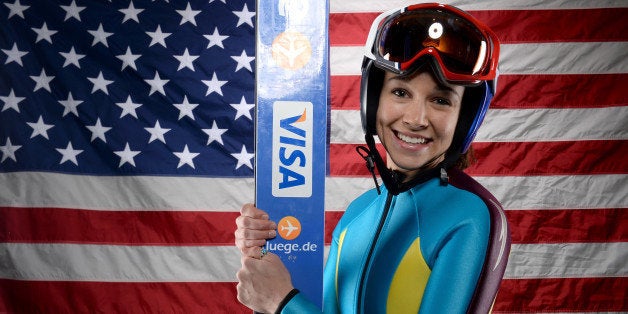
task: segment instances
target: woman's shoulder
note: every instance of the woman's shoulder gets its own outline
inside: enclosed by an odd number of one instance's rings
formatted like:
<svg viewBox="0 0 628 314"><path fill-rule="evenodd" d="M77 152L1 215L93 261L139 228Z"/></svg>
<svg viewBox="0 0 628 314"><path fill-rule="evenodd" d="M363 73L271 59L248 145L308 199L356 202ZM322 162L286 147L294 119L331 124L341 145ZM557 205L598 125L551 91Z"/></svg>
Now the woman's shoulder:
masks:
<svg viewBox="0 0 628 314"><path fill-rule="evenodd" d="M366 208L371 207L377 200L380 195L378 194L376 189L372 189L363 193L350 202L350 203L343 214L336 227L337 230L342 230L352 221L358 216L364 213Z"/></svg>
<svg viewBox="0 0 628 314"><path fill-rule="evenodd" d="M464 221L480 219L481 220L487 218L488 210L483 198L472 190L467 189L457 184L452 184L451 180L446 184L442 184L440 180L434 179L412 190L412 194L417 208L420 220L442 219L450 223L456 223L459 221Z"/></svg>
<svg viewBox="0 0 628 314"><path fill-rule="evenodd" d="M350 203L346 209L343 218L346 216L349 217L356 215L363 212L364 208L368 207L374 202L375 202L380 195L376 189L371 189L363 193L352 201Z"/></svg>

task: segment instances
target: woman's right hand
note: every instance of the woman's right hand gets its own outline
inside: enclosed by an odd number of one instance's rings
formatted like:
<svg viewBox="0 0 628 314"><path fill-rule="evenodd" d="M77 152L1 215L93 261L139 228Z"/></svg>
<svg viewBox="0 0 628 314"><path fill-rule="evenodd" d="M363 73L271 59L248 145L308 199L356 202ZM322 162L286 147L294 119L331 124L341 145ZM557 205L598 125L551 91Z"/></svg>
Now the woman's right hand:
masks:
<svg viewBox="0 0 628 314"><path fill-rule="evenodd" d="M276 223L270 220L269 219L269 215L264 211L256 207L252 204L245 204L240 211L241 215L236 218L235 244L240 250L243 255L255 258L261 258L261 248L266 244L266 240L276 236Z"/></svg>

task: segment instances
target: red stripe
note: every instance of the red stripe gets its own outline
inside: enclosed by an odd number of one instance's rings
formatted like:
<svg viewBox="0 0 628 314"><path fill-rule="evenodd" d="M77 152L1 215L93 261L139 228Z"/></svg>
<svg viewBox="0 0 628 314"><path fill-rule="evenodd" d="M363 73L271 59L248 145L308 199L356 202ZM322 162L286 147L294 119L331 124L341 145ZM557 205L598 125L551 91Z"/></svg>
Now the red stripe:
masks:
<svg viewBox="0 0 628 314"><path fill-rule="evenodd" d="M498 82L498 91L492 103L490 108L509 109L558 108L601 108L615 106L628 106L628 93L624 92L623 82L628 81L628 74L623 74L543 75L500 75ZM360 76L352 75L350 76L331 76L330 80L331 98L331 107L335 110L358 110L360 106L359 92L360 84Z"/></svg>
<svg viewBox="0 0 628 314"><path fill-rule="evenodd" d="M99 312L159 312L204 313L208 311L219 313L248 313L252 312L239 304L236 297L235 283L139 283L23 281L0 279L0 312L69 312L74 313L93 312L96 306ZM628 285L627 277L619 278L584 278L503 280L494 308L494 313L525 313L550 311L621 311L628 308L626 293ZM37 303L33 301L36 295Z"/></svg>
<svg viewBox="0 0 628 314"><path fill-rule="evenodd" d="M203 213L200 217L198 212L175 212L172 216L165 212L101 212L90 210L77 210L52 208L0 208L0 230L5 230L0 236L0 242L29 243L80 243L126 245L234 245L235 217L239 214L229 212ZM609 209L533 210L510 210L506 211L510 226L513 243L608 242L623 242L628 240L625 228L628 217L628 210L624 208ZM325 243L330 245L332 232L344 211L326 211L325 216Z"/></svg>
<svg viewBox="0 0 628 314"><path fill-rule="evenodd" d="M325 214L325 228L324 241L325 245L330 245L332 241L333 236L333 232L336 226L344 213L344 211L326 211Z"/></svg>
<svg viewBox="0 0 628 314"><path fill-rule="evenodd" d="M476 143L472 145L477 162L465 171L474 176L490 176L499 175L510 176L533 175L614 174L624 174L628 173L628 146L628 141L624 140L610 141L531 142L486 142ZM329 150L331 176L370 176L364 161L355 151L355 147L362 144L331 144ZM378 145L379 152L385 157L382 145Z"/></svg>
<svg viewBox="0 0 628 314"><path fill-rule="evenodd" d="M610 208L607 209L548 210L510 210L506 211L513 243L523 244L528 243L587 243L610 242L628 242L628 234L625 229L628 225L628 208Z"/></svg>
<svg viewBox="0 0 628 314"><path fill-rule="evenodd" d="M238 303L236 295L236 283L229 282L225 283L170 282L164 283L157 282L141 283L103 282L74 282L24 281L0 279L0 312L25 313L91 313L95 311L106 313L243 313L249 314L253 312Z"/></svg>
<svg viewBox="0 0 628 314"><path fill-rule="evenodd" d="M497 35L502 43L555 42L571 42L622 41L628 40L628 35L625 31L628 27L626 16L628 16L628 8L603 8L599 9L533 10L501 10L467 11L489 26ZM331 46L359 46L364 45L372 22L380 12L373 13L332 13L329 20L330 42Z"/></svg>
<svg viewBox="0 0 628 314"><path fill-rule="evenodd" d="M183 212L151 211L105 211L52 208L14 208L0 207L0 238L0 242L32 242L109 244L128 245L234 245L235 218L240 214L233 212Z"/></svg>
<svg viewBox="0 0 628 314"><path fill-rule="evenodd" d="M158 224L151 223L144 212L105 212L59 209L1 208L0 213L0 221L4 222L5 233L1 235L0 242L46 243L88 243L130 245L232 245L234 241L235 218L238 213L206 213L200 221L194 212L178 213L172 216L162 215ZM628 241L628 234L623 230L628 219L628 212L625 208L609 209L539 210L507 210L507 214L510 224L513 243L605 242L619 242ZM327 211L325 215L325 243L330 244L331 234L343 212L339 211ZM215 222L211 226L207 224L206 219ZM180 225L173 228L174 223ZM128 230L136 231L131 234Z"/></svg>
<svg viewBox="0 0 628 314"><path fill-rule="evenodd" d="M610 242L628 242L628 234L625 230L628 222L628 208L616 208L614 209L588 209L554 210L507 210L506 213L511 233L512 243L519 244L550 243L587 243ZM343 211L326 211L325 216L325 241L327 245L331 244L333 230L342 216Z"/></svg>
<svg viewBox="0 0 628 314"><path fill-rule="evenodd" d="M331 108L334 110L358 110L360 107L360 83L361 77L357 75L341 76L332 76L329 77L330 81L330 98Z"/></svg>
<svg viewBox="0 0 628 314"><path fill-rule="evenodd" d="M495 32L502 43L581 42L614 41L628 41L628 33L624 30L628 29L628 21L626 17L628 13L628 8L601 8L596 9L546 10L518 10L468 11L474 16L485 23Z"/></svg>
<svg viewBox="0 0 628 314"><path fill-rule="evenodd" d="M329 40L330 46L363 46L367 38L372 23L379 13L331 13L329 16Z"/></svg>
<svg viewBox="0 0 628 314"><path fill-rule="evenodd" d="M628 81L628 73L620 74L570 75L501 75L498 80L498 91L492 103L490 108L511 109L542 108L601 108L615 106L628 106L628 93L624 92L623 82Z"/></svg>
<svg viewBox="0 0 628 314"><path fill-rule="evenodd" d="M612 278L571 278L549 279L509 279L503 280L495 302L493 313L522 313L545 312L578 312L595 311L599 312L612 311L625 311L628 307L628 277L622 277Z"/></svg>
<svg viewBox="0 0 628 314"><path fill-rule="evenodd" d="M503 175L507 176L536 175L617 174L628 174L628 141L624 140L610 141L531 142L491 142L473 143L473 149L478 162L466 170L470 175L483 176Z"/></svg>

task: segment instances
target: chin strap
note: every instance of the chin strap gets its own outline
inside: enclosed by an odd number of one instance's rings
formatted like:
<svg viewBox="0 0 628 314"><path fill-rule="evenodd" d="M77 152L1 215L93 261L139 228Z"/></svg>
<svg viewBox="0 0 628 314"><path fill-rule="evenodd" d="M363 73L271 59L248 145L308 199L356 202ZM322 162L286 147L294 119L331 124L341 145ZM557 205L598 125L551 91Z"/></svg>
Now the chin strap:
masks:
<svg viewBox="0 0 628 314"><path fill-rule="evenodd" d="M369 171L372 175L378 194L382 194L381 193L380 187L375 174L375 166L373 158L369 149L364 146L359 146L355 148L357 149L356 150L365 161L366 162L366 166Z"/></svg>
<svg viewBox="0 0 628 314"><path fill-rule="evenodd" d="M446 169L459 157L455 156L448 156L440 163L435 167L421 171L418 175L408 181L404 182L405 175L396 171L389 169L384 162L375 145L375 141L373 135L366 133L365 138L368 148L363 146L358 146L356 150L366 162L367 168L373 177L379 195L381 191L375 175L374 169L376 166L380 176L389 193L396 195L408 190L416 185L427 181L438 176L442 185L448 185L448 175Z"/></svg>

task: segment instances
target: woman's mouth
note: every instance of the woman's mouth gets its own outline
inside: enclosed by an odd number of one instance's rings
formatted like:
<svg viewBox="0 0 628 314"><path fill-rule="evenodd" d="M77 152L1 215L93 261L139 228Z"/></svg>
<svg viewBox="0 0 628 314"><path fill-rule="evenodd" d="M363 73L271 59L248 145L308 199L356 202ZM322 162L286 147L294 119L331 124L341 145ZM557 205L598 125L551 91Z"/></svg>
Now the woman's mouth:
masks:
<svg viewBox="0 0 628 314"><path fill-rule="evenodd" d="M428 141L429 140L423 137L414 137L402 134L398 132L395 132L396 136L401 140L409 144L426 144Z"/></svg>

